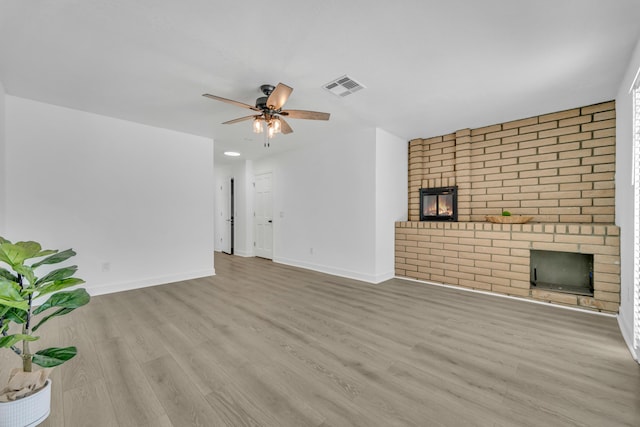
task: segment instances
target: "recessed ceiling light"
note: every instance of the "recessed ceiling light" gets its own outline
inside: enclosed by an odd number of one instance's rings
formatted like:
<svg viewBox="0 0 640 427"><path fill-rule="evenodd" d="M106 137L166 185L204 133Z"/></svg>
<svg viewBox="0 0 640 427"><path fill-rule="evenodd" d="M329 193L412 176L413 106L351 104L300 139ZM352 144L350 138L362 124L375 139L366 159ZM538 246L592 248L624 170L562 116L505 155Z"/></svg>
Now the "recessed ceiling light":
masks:
<svg viewBox="0 0 640 427"><path fill-rule="evenodd" d="M236 157L242 155L238 152L231 151L228 151L224 152L224 155L232 157Z"/></svg>

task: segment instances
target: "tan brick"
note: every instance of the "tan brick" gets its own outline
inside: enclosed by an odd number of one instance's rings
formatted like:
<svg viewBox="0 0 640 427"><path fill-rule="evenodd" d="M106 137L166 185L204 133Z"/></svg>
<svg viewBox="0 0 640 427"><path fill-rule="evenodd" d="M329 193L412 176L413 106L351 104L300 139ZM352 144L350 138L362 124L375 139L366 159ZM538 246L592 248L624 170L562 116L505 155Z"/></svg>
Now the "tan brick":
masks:
<svg viewBox="0 0 640 427"><path fill-rule="evenodd" d="M568 191L583 190L582 193L582 197L593 197L591 196L587 196L585 195L585 191L589 191L591 190L593 186L591 182L571 182L573 183L568 183L560 184L560 191Z"/></svg>
<svg viewBox="0 0 640 427"><path fill-rule="evenodd" d="M559 158L561 159L578 158L583 158L588 157L592 155L592 149L588 148L583 149L571 151L561 152L559 154Z"/></svg>
<svg viewBox="0 0 640 427"><path fill-rule="evenodd" d="M558 137L552 137L550 138L540 138L528 141L520 142L518 147L521 149L525 149L535 147L540 147L545 146L554 145L558 143Z"/></svg>
<svg viewBox="0 0 640 427"><path fill-rule="evenodd" d="M558 138L558 142L561 143L567 143L575 141L582 141L589 140L593 137L591 132L582 132L580 133L576 133L567 135L563 135Z"/></svg>
<svg viewBox="0 0 640 427"><path fill-rule="evenodd" d="M588 123L592 121L592 116L590 115L584 115L582 116L578 116L573 118L565 119L559 121L559 126L562 127L568 126L577 125Z"/></svg>
<svg viewBox="0 0 640 427"><path fill-rule="evenodd" d="M595 271L594 276L596 283L595 288L599 290L613 292L619 292L620 288L621 279L620 274L609 273L605 273L600 271Z"/></svg>
<svg viewBox="0 0 640 427"><path fill-rule="evenodd" d="M600 138L611 137L616 135L616 129L614 128L608 128L610 129L606 129L598 130L593 132L593 138L595 139Z"/></svg>
<svg viewBox="0 0 640 427"><path fill-rule="evenodd" d="M577 305L577 296L575 295L553 292L545 290L536 289L532 289L531 294L533 298L551 302L561 303L562 304Z"/></svg>
<svg viewBox="0 0 640 427"><path fill-rule="evenodd" d="M502 124L502 128L505 129L509 129L521 127L536 124L538 123L538 117L536 116L537 117L533 117L507 122Z"/></svg>
<svg viewBox="0 0 640 427"><path fill-rule="evenodd" d="M493 285L491 290L494 292L510 295L516 296L525 297L529 296L529 289L522 289L511 287L512 286Z"/></svg>
<svg viewBox="0 0 640 427"><path fill-rule="evenodd" d="M544 131L539 132L539 136L542 138L557 136L572 134L580 133L581 131L579 124L578 125L570 126ZM587 125L582 125L585 126Z"/></svg>
<svg viewBox="0 0 640 427"><path fill-rule="evenodd" d="M602 291L594 290L594 298L598 300L619 303L620 301L620 294L616 292L606 292Z"/></svg>
<svg viewBox="0 0 640 427"><path fill-rule="evenodd" d="M603 103L595 104L590 106L582 107L581 112L583 114L591 114L605 111L610 110L615 110L615 101L609 101Z"/></svg>
<svg viewBox="0 0 640 427"><path fill-rule="evenodd" d="M615 147L615 137L611 136L603 138L596 139L592 139L586 140L582 142L582 146L585 148L611 147Z"/></svg>
<svg viewBox="0 0 640 427"><path fill-rule="evenodd" d="M598 255L614 255L619 256L619 247L606 246L590 245L580 245L580 252L583 253Z"/></svg>
<svg viewBox="0 0 640 427"><path fill-rule="evenodd" d="M593 166L593 172L595 173L608 172L615 172L615 166L614 162L609 164L600 164L602 165L597 164Z"/></svg>
<svg viewBox="0 0 640 427"><path fill-rule="evenodd" d="M586 165L588 166L579 166L562 168L560 171L560 175L587 175L592 173L592 166Z"/></svg>
<svg viewBox="0 0 640 427"><path fill-rule="evenodd" d="M607 110L609 111L605 111L594 114L593 118L595 122L596 121L612 119L616 119L616 114L615 110Z"/></svg>
<svg viewBox="0 0 640 427"><path fill-rule="evenodd" d="M597 309L602 311L606 311L617 312L618 310L618 304L609 302L601 301L597 300L592 297L584 296L578 296L578 305L584 307L588 307Z"/></svg>
<svg viewBox="0 0 640 427"><path fill-rule="evenodd" d="M558 124L557 121L549 121L549 122L522 127L518 129L520 134L536 133L542 131L553 129L557 128Z"/></svg>
<svg viewBox="0 0 640 427"><path fill-rule="evenodd" d="M575 109L567 110L543 115L538 118L540 123L549 121L554 120L560 120L578 116L580 115L580 109L579 108ZM587 114L586 112L582 114Z"/></svg>
<svg viewBox="0 0 640 427"><path fill-rule="evenodd" d="M553 152L575 151L580 149L580 142L572 142L574 143L569 143L557 144L549 146L545 146L538 148L538 152L541 154Z"/></svg>
<svg viewBox="0 0 640 427"><path fill-rule="evenodd" d="M481 134L485 134L493 132L500 131L502 128L500 124L496 124L498 125L493 125L475 129L471 129L471 135L473 136Z"/></svg>
<svg viewBox="0 0 640 427"><path fill-rule="evenodd" d="M588 123L581 125L582 132L583 131L593 131L603 129L615 128L616 124L616 120L614 119L609 119L611 120L606 120L589 123Z"/></svg>
<svg viewBox="0 0 640 427"><path fill-rule="evenodd" d="M604 245L604 236L599 236L577 235L554 235L554 242L563 243L571 243L591 245Z"/></svg>
<svg viewBox="0 0 640 427"><path fill-rule="evenodd" d="M615 212L615 207L613 206L593 206L591 207L585 207L582 209L582 213L587 214L597 215L600 214L614 214Z"/></svg>
<svg viewBox="0 0 640 427"><path fill-rule="evenodd" d="M502 144L512 144L527 141L537 140L537 134L535 133L524 133L526 134L521 134L502 138Z"/></svg>
<svg viewBox="0 0 640 427"><path fill-rule="evenodd" d="M487 133L485 137L487 138L485 139L496 139L517 135L518 133L518 129L509 129L507 130L502 130L497 132Z"/></svg>
<svg viewBox="0 0 640 427"><path fill-rule="evenodd" d="M553 242L552 243L546 242L532 242L532 249L537 250L555 251L564 252L578 252L578 248L580 247L576 244L564 243L566 244Z"/></svg>

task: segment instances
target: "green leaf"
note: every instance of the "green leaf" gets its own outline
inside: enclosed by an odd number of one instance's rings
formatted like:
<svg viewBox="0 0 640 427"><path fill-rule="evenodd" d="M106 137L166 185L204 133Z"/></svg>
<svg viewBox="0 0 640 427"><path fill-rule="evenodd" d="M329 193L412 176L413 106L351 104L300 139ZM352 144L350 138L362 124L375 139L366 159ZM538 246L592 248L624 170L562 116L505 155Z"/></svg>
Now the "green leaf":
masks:
<svg viewBox="0 0 640 427"><path fill-rule="evenodd" d="M43 277L37 280L35 284L37 286L50 282L62 280L72 276L76 273L78 267L74 265L75 266L66 267L54 270L47 274Z"/></svg>
<svg viewBox="0 0 640 427"><path fill-rule="evenodd" d="M28 310L28 301L25 300L18 289L19 285L11 282L5 281L0 281L0 306L7 306L16 308L24 311Z"/></svg>
<svg viewBox="0 0 640 427"><path fill-rule="evenodd" d="M39 292L38 297L67 288L73 286L85 283L85 281L79 278L74 278L69 278L53 282L40 288L38 291Z"/></svg>
<svg viewBox="0 0 640 427"><path fill-rule="evenodd" d="M52 307L61 307L58 310L48 315L39 321L32 329L34 332L43 324L51 318L67 314L77 308L87 304L90 300L90 296L85 289L76 289L69 292L60 292L53 295L43 304L34 311L33 314L38 314Z"/></svg>
<svg viewBox="0 0 640 427"><path fill-rule="evenodd" d="M59 292L53 295L44 303L33 311L34 314L38 314L52 307L73 308L77 308L86 304L90 301L90 297L85 289L77 289L67 292Z"/></svg>
<svg viewBox="0 0 640 427"><path fill-rule="evenodd" d="M19 281L18 280L17 276L13 275L12 273L7 270L3 268L0 268L0 278L3 278L9 281L15 282Z"/></svg>
<svg viewBox="0 0 640 427"><path fill-rule="evenodd" d="M12 243L10 241L1 236L0 237L0 244L8 243Z"/></svg>
<svg viewBox="0 0 640 427"><path fill-rule="evenodd" d="M74 308L61 308L46 316L39 321L38 324L33 327L32 330L34 332L39 329L40 326L50 319L54 317L61 316L69 313L76 309Z"/></svg>
<svg viewBox="0 0 640 427"><path fill-rule="evenodd" d="M22 310L15 308L9 308L9 310L4 314L5 318L15 323L19 324L23 324L26 322L27 316L27 311Z"/></svg>
<svg viewBox="0 0 640 427"><path fill-rule="evenodd" d="M8 348L12 346L21 341L35 341L39 339L39 337L35 337L30 335L16 334L0 337L0 348Z"/></svg>
<svg viewBox="0 0 640 427"><path fill-rule="evenodd" d="M18 266L14 266L14 270L25 278L30 285L34 285L36 281L36 278L32 268L28 266L24 265L16 265Z"/></svg>
<svg viewBox="0 0 640 427"><path fill-rule="evenodd" d="M67 250L60 252L55 251L56 253L42 260L35 263L30 267L34 268L34 269L42 265L47 264L54 264L62 262L77 254L71 249L67 249Z"/></svg>
<svg viewBox="0 0 640 427"><path fill-rule="evenodd" d="M38 351L33 356L32 362L44 368L46 368L58 366L74 357L77 353L77 349L74 345L70 347L62 348L50 348Z"/></svg>
<svg viewBox="0 0 640 427"><path fill-rule="evenodd" d="M41 246L38 242L28 241L26 242L17 242L14 244L8 242L0 244L0 259L13 267L19 265L23 264L25 260L37 256L41 251Z"/></svg>

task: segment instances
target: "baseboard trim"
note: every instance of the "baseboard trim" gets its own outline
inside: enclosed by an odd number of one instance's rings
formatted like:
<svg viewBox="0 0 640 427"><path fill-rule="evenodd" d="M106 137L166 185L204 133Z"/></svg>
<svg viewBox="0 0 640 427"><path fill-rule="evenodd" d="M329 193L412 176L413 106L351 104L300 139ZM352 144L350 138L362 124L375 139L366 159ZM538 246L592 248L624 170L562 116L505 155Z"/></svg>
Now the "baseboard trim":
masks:
<svg viewBox="0 0 640 427"><path fill-rule="evenodd" d="M86 287L88 293L92 296L107 294L118 292L160 285L187 280L213 276L215 275L215 268L196 271L172 275L162 276L140 280L132 281L111 283L90 287Z"/></svg>
<svg viewBox="0 0 640 427"><path fill-rule="evenodd" d="M441 287L486 295L531 303L568 310L575 311L608 317L612 317L617 318L618 316L612 313L607 313L591 310L583 309L576 307L566 306L558 304L552 304L547 302L515 296L486 291L458 286L439 283L410 278L401 276L395 276L396 279L404 280Z"/></svg>
<svg viewBox="0 0 640 427"><path fill-rule="evenodd" d="M626 326L630 323L626 321L626 313L621 310L617 318L619 327L624 340L634 360L640 365L640 355L634 345L633 331L630 331Z"/></svg>
<svg viewBox="0 0 640 427"><path fill-rule="evenodd" d="M368 283L377 284L390 279L394 277L394 273L390 272L385 274L375 275L366 274L348 270L331 267L319 264L310 263L293 259L278 257L274 257L273 262L277 263L310 270L333 275L345 278L363 281Z"/></svg>

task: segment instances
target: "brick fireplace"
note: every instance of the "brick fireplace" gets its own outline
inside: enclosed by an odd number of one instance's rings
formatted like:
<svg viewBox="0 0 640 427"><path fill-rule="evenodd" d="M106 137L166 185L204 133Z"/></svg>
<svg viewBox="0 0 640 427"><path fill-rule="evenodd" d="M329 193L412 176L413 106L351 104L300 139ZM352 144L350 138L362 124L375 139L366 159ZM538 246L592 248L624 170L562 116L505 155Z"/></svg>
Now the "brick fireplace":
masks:
<svg viewBox="0 0 640 427"><path fill-rule="evenodd" d="M452 134L426 139L416 139L409 142L409 221L396 223L396 275L601 311L617 312L620 298L619 243L619 228L614 225L615 123L615 102L612 101L475 129L463 129ZM530 257L532 250L593 255L592 296L532 287ZM457 222L441 222L421 221L421 188L457 187ZM528 224L493 224L486 222L485 215L500 215L503 209L515 215L534 216Z"/></svg>

